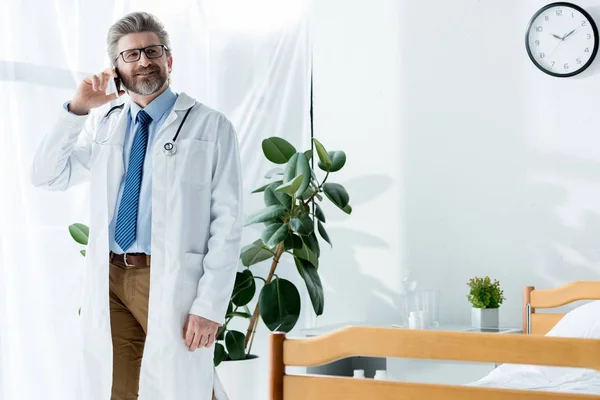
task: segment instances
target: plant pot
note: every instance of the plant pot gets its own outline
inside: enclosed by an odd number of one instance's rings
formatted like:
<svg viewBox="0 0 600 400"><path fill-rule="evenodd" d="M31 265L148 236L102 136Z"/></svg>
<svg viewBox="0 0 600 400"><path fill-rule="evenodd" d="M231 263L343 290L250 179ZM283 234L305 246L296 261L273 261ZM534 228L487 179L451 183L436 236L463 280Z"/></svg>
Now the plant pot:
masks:
<svg viewBox="0 0 600 400"><path fill-rule="evenodd" d="M499 308L490 308L486 309L478 308L472 308L471 319L473 329L474 328L499 328Z"/></svg>
<svg viewBox="0 0 600 400"><path fill-rule="evenodd" d="M256 355L250 355L248 359L232 361L234 360L222 361L216 369L215 380L214 385L216 400L239 400L258 399L266 398L266 388L267 378L265 374L265 368L261 365L262 359ZM226 396L223 395L222 391L226 392Z"/></svg>

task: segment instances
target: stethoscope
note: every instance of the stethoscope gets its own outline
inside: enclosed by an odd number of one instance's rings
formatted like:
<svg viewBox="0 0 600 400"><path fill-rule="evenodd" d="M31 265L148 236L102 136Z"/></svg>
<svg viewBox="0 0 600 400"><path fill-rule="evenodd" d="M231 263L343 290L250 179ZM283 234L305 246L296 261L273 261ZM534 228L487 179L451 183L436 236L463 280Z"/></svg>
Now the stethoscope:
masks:
<svg viewBox="0 0 600 400"><path fill-rule="evenodd" d="M194 106L191 106L187 111L182 121L179 126L175 135L172 140L168 142L163 145L163 153L167 156L172 156L176 154L177 150L175 143L180 132L190 112ZM124 104L121 104L110 109L101 122L103 123L111 113L115 110L123 108ZM96 142L100 144L109 141L107 139L103 142Z"/></svg>
<svg viewBox="0 0 600 400"><path fill-rule="evenodd" d="M184 123L193 106L189 108L180 124L176 133L172 140L164 144L163 149L164 154L168 156L172 156L177 153L177 149L175 143L175 142Z"/></svg>

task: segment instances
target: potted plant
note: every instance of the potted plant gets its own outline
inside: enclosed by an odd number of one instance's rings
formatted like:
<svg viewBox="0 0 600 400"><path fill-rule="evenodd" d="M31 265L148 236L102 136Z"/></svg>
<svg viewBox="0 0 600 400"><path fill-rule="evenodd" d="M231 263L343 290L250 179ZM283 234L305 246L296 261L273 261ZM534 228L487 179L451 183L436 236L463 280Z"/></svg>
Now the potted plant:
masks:
<svg viewBox="0 0 600 400"><path fill-rule="evenodd" d="M290 332L300 316L301 300L298 288L291 282L277 275L277 269L282 257L288 256L293 258L297 270L304 282L316 316L323 314L324 300L322 284L318 273L320 252L319 236L331 246L332 242L325 228L326 217L319 203L326 198L345 213L351 214L352 209L349 203L349 195L343 186L329 181L331 174L340 170L345 164L347 155L342 151L327 151L318 140L312 139L318 158L317 165L325 174L322 180L318 178L310 164L314 150L298 151L290 143L279 137L270 137L262 141L263 155L270 161L281 166L270 170L264 175L268 182L251 193L263 193L265 208L247 217L245 225L263 224L262 233L258 239L242 249L240 256L244 269L237 273L225 324L218 331L214 360L230 400L246 398L252 390L254 365L247 361L240 363L235 361L257 359L251 350L260 317L270 331ZM252 269L253 265L269 260L271 265L268 274L264 277L255 274ZM237 317L249 320L246 332L230 329L230 322ZM258 293L258 301L251 313L248 305ZM256 280L263 282L258 290Z"/></svg>
<svg viewBox="0 0 600 400"><path fill-rule="evenodd" d="M472 306L471 321L472 319L472 327L477 328L498 328L499 324L499 308L505 298L499 282L495 278L493 282L487 275L485 278L475 277L469 280L467 284L470 289L469 295L467 297Z"/></svg>

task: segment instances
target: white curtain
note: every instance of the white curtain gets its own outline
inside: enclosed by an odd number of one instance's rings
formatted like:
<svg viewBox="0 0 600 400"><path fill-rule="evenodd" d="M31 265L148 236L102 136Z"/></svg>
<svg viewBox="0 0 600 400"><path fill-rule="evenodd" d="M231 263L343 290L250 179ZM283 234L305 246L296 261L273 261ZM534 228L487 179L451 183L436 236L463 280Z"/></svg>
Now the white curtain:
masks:
<svg viewBox="0 0 600 400"><path fill-rule="evenodd" d="M272 166L263 158L260 144L263 138L276 135L285 138L299 148L310 148L310 35L306 0L187 0L165 1L1 0L0 5L0 194L0 400L83 400L74 398L75 363L79 338L78 319L82 257L67 230L69 223L88 221L88 187L84 185L65 192L48 192L32 187L28 179L34 150L62 111L62 104L73 96L74 90L83 77L108 67L105 42L108 27L128 12L141 10L151 12L164 22L171 36L173 55L172 88L178 92L186 92L202 102L225 113L237 127L242 157L247 214L259 208L262 199L249 196L250 191L263 183L263 175ZM256 238L256 231L245 232L246 242Z"/></svg>

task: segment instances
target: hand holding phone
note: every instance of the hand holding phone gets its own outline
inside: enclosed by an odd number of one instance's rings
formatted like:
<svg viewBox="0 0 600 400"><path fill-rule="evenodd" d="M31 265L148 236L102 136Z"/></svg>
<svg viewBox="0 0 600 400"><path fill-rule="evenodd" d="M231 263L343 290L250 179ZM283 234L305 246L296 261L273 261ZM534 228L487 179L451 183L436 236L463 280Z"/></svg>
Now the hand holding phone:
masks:
<svg viewBox="0 0 600 400"><path fill-rule="evenodd" d="M114 68L106 68L103 72L86 77L79 86L69 106L70 111L80 115L88 114L91 109L99 107L111 101L116 99L126 92L120 89L121 83L118 73ZM107 94L107 89L111 80L114 82L114 91Z"/></svg>

